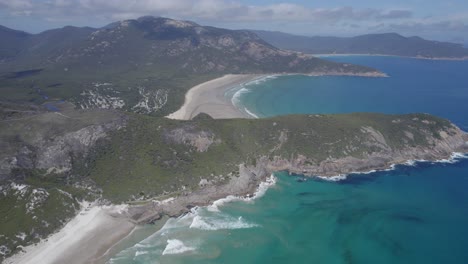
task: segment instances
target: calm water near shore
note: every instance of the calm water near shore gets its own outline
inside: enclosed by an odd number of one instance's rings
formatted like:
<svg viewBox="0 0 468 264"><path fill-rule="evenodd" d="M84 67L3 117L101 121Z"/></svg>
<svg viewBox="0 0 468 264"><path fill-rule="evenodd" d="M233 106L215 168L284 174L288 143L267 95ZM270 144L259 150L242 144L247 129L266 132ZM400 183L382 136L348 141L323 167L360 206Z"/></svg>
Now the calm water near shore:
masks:
<svg viewBox="0 0 468 264"><path fill-rule="evenodd" d="M364 65L376 68L388 74L390 78L373 78L328 76L320 77L298 76L281 76L261 82L252 82L237 94L236 99L241 106L261 117L297 113L338 113L361 112L401 113L420 112L429 113L447 118L468 130L468 76L468 61L440 61L393 57L365 56L333 56L326 59Z"/></svg>
<svg viewBox="0 0 468 264"><path fill-rule="evenodd" d="M453 163L417 163L412 165L398 166L394 170L367 174L351 175L346 179L338 182L329 182L317 179L305 179L300 176L291 177L284 173L275 174L276 183L266 191L264 195L252 201L236 200L219 205L196 209L191 213L177 219L170 219L162 229L137 244L118 253L110 262L119 264L140 263L315 263L323 264L379 263L468 263L468 159L460 159ZM448 118L464 129L468 131L468 61L435 61L388 57L360 56L330 57L330 59L375 67L389 74L389 78L283 76L248 84L235 98L238 105L259 116L269 116L293 113L341 113L362 111L392 113L425 112Z"/></svg>

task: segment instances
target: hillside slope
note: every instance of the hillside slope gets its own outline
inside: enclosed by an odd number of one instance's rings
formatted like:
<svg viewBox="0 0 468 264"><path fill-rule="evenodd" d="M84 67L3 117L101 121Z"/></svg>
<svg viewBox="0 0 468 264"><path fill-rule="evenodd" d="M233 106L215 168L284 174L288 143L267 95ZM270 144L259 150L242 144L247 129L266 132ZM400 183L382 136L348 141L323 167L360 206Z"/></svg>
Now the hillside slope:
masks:
<svg viewBox="0 0 468 264"><path fill-rule="evenodd" d="M27 32L19 31L15 30L1 26L0 27L0 63L12 58L16 57L23 48L24 42L31 36Z"/></svg>
<svg viewBox="0 0 468 264"><path fill-rule="evenodd" d="M15 57L0 64L0 100L28 101L39 104L51 99L72 101L80 108L116 108L134 112L166 115L176 110L183 102L185 92L195 85L228 73L323 73L369 75L381 75L378 71L365 67L331 62L295 52L281 50L267 43L251 32L240 30L230 30L198 25L193 22L151 17L143 17L136 20L128 20L114 23L100 29L68 27L51 30L35 35L27 36Z"/></svg>

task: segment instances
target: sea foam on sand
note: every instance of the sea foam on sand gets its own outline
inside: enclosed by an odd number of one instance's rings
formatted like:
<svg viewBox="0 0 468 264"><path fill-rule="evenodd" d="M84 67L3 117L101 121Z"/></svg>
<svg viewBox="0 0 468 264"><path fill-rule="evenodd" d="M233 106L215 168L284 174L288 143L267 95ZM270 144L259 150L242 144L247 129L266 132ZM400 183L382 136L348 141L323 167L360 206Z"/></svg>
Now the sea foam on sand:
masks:
<svg viewBox="0 0 468 264"><path fill-rule="evenodd" d="M249 82L242 84L239 86L232 89L230 90L234 90L237 89L237 90L233 95L231 99L231 103L237 108L240 110L244 111L246 113L250 116L255 118L259 118L260 117L245 107L242 106L241 99L240 99L242 95L251 92L251 90L247 87L253 85L258 85L267 81L275 79L280 75L268 75L266 76L260 77Z"/></svg>

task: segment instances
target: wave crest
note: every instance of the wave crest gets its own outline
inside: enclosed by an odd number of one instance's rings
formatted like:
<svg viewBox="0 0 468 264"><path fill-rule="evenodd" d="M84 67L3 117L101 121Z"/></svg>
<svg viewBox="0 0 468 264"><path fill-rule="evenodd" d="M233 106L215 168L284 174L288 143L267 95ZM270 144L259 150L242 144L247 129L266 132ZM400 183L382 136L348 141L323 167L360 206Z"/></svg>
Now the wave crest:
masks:
<svg viewBox="0 0 468 264"><path fill-rule="evenodd" d="M193 229L210 230L237 229L243 229L257 227L259 226L256 224L250 223L244 220L243 220L242 216L238 217L237 219L232 217L227 216L213 217L203 217L199 215L194 217L191 226L189 227Z"/></svg>
<svg viewBox="0 0 468 264"><path fill-rule="evenodd" d="M194 247L190 247L185 245L182 241L175 239L168 239L167 241L167 245L164 250L162 254L163 255L180 254L182 253L194 251L195 249Z"/></svg>

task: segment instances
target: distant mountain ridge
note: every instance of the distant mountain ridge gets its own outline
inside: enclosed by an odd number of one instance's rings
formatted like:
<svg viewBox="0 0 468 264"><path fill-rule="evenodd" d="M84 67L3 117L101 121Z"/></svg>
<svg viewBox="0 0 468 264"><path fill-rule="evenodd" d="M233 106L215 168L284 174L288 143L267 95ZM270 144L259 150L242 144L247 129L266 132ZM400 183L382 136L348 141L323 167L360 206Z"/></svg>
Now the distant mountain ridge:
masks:
<svg viewBox="0 0 468 264"><path fill-rule="evenodd" d="M49 30L38 34L29 34L7 29L0 31L1 47L3 51L0 55L0 100L20 100L40 103L51 99L71 101L81 108L116 108L136 112L164 115L176 110L183 103L185 91L197 84L226 74L287 73L361 75L382 75L377 70L366 67L332 62L301 53L279 49L268 43L250 31L242 30L231 30L199 25L193 22L159 17L142 17L138 19L119 21L98 29L72 26ZM11 38L11 43L3 40Z"/></svg>
<svg viewBox="0 0 468 264"><path fill-rule="evenodd" d="M426 40L417 36L409 37L405 37L396 33L369 34L353 37L327 37L317 36L311 37L294 35L281 32L263 31L256 30L252 31L271 44L283 49L298 51L310 54L368 54L391 55L410 57L431 58L435 59L439 58L452 59L464 59L468 58L468 49L461 44Z"/></svg>
<svg viewBox="0 0 468 264"><path fill-rule="evenodd" d="M31 34L21 31L11 29L0 25L0 35L1 39L0 44L0 60L13 57L17 55L21 51L23 44L27 38L31 37Z"/></svg>

